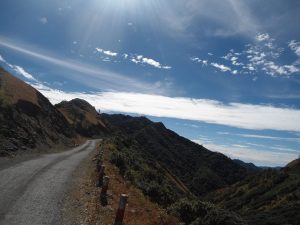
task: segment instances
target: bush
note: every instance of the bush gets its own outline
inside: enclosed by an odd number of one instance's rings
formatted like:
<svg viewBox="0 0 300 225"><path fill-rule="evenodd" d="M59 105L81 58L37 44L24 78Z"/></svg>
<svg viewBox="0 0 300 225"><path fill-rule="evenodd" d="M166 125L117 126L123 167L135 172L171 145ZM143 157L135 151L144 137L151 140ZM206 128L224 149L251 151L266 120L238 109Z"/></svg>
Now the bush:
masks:
<svg viewBox="0 0 300 225"><path fill-rule="evenodd" d="M168 210L171 213L176 216L180 219L187 225L246 225L245 221L244 221L236 214L219 208L209 203L196 200L190 199L184 198L186 199L182 199L171 206Z"/></svg>

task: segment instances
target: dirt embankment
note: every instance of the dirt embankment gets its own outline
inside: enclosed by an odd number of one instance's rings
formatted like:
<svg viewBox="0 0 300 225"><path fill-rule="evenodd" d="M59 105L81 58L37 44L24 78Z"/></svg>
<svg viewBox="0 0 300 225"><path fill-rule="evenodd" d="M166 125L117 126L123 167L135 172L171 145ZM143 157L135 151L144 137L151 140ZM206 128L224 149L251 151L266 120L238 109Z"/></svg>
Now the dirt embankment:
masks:
<svg viewBox="0 0 300 225"><path fill-rule="evenodd" d="M106 225L113 224L118 206L120 194L125 193L129 195L128 202L125 213L124 221L124 225L175 225L180 223L176 219L169 216L164 210L144 196L142 192L137 189L124 179L119 173L118 168L117 168L109 162L110 152L104 148L106 146L100 146L104 151L103 160L106 167L105 171L105 175L110 177L109 187L107 197L107 206L100 203L100 194L101 188L97 187L98 173L96 169L96 163L99 151L92 153L81 165L77 170L71 192L70 198L66 205L64 212L65 217L64 220L65 225L85 224L94 225Z"/></svg>

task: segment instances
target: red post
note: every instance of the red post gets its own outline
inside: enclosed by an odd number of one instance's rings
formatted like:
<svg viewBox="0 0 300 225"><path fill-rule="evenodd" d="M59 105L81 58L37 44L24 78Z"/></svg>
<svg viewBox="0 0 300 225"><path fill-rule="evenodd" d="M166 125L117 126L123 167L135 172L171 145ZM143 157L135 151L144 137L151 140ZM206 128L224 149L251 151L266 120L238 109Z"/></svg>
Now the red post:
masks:
<svg viewBox="0 0 300 225"><path fill-rule="evenodd" d="M105 176L103 179L103 183L101 191L101 195L106 195L108 188L110 177L109 176Z"/></svg>
<svg viewBox="0 0 300 225"><path fill-rule="evenodd" d="M114 225L122 225L125 212L125 210L128 198L128 195L124 194L123 193L120 197L120 199L118 211L117 211L115 220Z"/></svg>

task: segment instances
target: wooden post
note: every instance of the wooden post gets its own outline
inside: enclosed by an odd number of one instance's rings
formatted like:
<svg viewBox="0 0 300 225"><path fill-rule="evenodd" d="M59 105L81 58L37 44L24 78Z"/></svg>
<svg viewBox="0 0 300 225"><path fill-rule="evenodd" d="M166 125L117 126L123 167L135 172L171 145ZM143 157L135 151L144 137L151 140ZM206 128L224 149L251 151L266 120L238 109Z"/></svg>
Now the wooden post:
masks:
<svg viewBox="0 0 300 225"><path fill-rule="evenodd" d="M105 176L103 179L103 183L101 193L102 197L104 195L106 195L108 188L110 177L109 176Z"/></svg>
<svg viewBox="0 0 300 225"><path fill-rule="evenodd" d="M101 167L103 163L104 162L100 159L98 159L97 162L97 171L100 172Z"/></svg>
<svg viewBox="0 0 300 225"><path fill-rule="evenodd" d="M115 220L114 225L121 225L123 224L123 220L125 212L125 210L128 198L128 195L124 194L123 193L120 197L120 199L118 211L117 211Z"/></svg>
<svg viewBox="0 0 300 225"><path fill-rule="evenodd" d="M103 165L101 165L99 173L98 183L98 187L102 187L101 186L103 183L103 179L105 170L105 166Z"/></svg>

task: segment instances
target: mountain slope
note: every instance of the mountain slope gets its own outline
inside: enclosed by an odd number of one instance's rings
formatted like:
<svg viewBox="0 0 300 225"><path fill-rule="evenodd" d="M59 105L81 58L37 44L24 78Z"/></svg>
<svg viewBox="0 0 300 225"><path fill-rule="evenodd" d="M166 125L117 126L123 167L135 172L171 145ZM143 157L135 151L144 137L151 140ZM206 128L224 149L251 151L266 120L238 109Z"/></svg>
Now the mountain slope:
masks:
<svg viewBox="0 0 300 225"><path fill-rule="evenodd" d="M290 168L285 168L281 171L275 170L266 170L250 176L244 180L233 185L209 194L205 199L213 202L227 209L237 212L245 218L248 219L250 225L255 224L265 225L270 224L274 225L285 224L290 224L295 225L300 224L300 174L295 174L294 171L288 172Z"/></svg>
<svg viewBox="0 0 300 225"><path fill-rule="evenodd" d="M77 133L83 136L88 137L97 137L104 134L107 130L102 118L100 114L96 110L96 109L87 102L83 100L79 99L74 99L70 101L64 101L54 106L65 116L65 117L73 128L75 129Z"/></svg>
<svg viewBox="0 0 300 225"><path fill-rule="evenodd" d="M256 166L252 163L247 163L237 159L234 159L234 162L238 163L240 165L245 168L250 172L256 172L261 171L264 169Z"/></svg>
<svg viewBox="0 0 300 225"><path fill-rule="evenodd" d="M286 171L289 173L297 174L300 175L300 158L293 160L292 162L288 163L284 169Z"/></svg>
<svg viewBox="0 0 300 225"><path fill-rule="evenodd" d="M28 148L47 147L60 144L65 145L70 144L75 135L64 116L39 92L29 85L13 76L4 70L0 68L0 140L1 144L0 155L4 156L12 153L20 149L25 150Z"/></svg>
<svg viewBox="0 0 300 225"><path fill-rule="evenodd" d="M118 133L122 135L128 148L132 146L145 154L148 159L157 162L173 176L177 178L194 194L200 196L206 193L226 186L234 183L244 178L247 174L247 170L222 154L210 151L203 147L187 139L180 136L174 132L164 127L163 123L154 123L144 117L133 117L121 115L110 115L104 114L103 116Z"/></svg>

